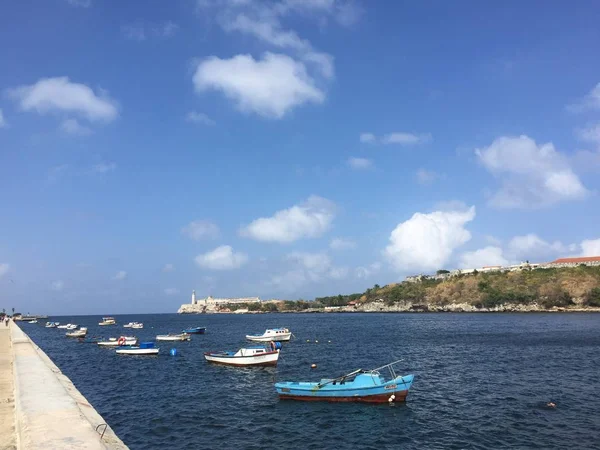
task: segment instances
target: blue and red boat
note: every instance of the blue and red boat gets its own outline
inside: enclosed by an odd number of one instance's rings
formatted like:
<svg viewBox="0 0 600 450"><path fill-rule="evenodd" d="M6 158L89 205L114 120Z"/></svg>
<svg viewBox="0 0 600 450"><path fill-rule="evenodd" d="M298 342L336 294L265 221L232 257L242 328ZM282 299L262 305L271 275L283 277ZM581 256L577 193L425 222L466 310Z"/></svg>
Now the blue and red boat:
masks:
<svg viewBox="0 0 600 450"><path fill-rule="evenodd" d="M414 375L406 375L400 376L396 374L393 366L401 361L397 361L375 369L367 370L359 369L342 376L331 379L323 379L319 382L279 382L274 385L280 399L308 401L349 402L388 403L405 401L409 390L413 383ZM387 368L391 376L387 381L379 372Z"/></svg>

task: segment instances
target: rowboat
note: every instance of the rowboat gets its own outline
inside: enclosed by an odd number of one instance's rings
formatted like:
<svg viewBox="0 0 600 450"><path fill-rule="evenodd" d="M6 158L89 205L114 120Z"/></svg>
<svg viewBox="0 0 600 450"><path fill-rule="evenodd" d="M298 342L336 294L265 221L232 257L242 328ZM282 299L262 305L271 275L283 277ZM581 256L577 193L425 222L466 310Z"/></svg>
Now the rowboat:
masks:
<svg viewBox="0 0 600 450"><path fill-rule="evenodd" d="M178 334L157 335L156 338L157 341L182 341L191 340L191 336L185 333L181 333L179 334Z"/></svg>
<svg viewBox="0 0 600 450"><path fill-rule="evenodd" d="M291 337L292 333L286 328L274 328L272 329L266 329L262 335L246 335L247 340L262 342L277 341L289 341Z"/></svg>
<svg viewBox="0 0 600 450"><path fill-rule="evenodd" d="M87 334L87 328L85 327L83 327L78 330L74 330L70 332L67 332L66 335L68 337L74 337L78 338L81 337L85 337Z"/></svg>
<svg viewBox="0 0 600 450"><path fill-rule="evenodd" d="M98 344L100 346L110 347L125 346L133 346L137 344L137 338L132 336L121 336L118 338L111 338L107 341L99 341Z"/></svg>
<svg viewBox="0 0 600 450"><path fill-rule="evenodd" d="M275 387L280 399L286 399L308 401L348 402L389 403L405 401L415 375L398 376L395 372L394 367L400 360L372 370L365 370L359 369L337 378L329 379L323 379L319 382L283 382L275 383ZM389 369L390 378L387 382L379 372L384 369Z"/></svg>
<svg viewBox="0 0 600 450"><path fill-rule="evenodd" d="M102 320L98 325L103 326L111 325L115 325L116 323L115 319L112 317L103 317Z"/></svg>
<svg viewBox="0 0 600 450"><path fill-rule="evenodd" d="M189 328L185 329L181 332L183 333L190 334L204 334L206 330L206 327L191 327Z"/></svg>
<svg viewBox="0 0 600 450"><path fill-rule="evenodd" d="M206 360L213 363L237 366L276 366L279 358L279 349L273 350L262 347L249 347L240 349L236 352L231 351L211 352L203 353Z"/></svg>
<svg viewBox="0 0 600 450"><path fill-rule="evenodd" d="M117 354L132 355L154 355L158 354L160 349L155 347L153 342L143 342L138 346L126 346L118 348L116 351Z"/></svg>
<svg viewBox="0 0 600 450"><path fill-rule="evenodd" d="M135 322L131 322L122 326L125 328L130 328L139 329L143 328L143 323Z"/></svg>

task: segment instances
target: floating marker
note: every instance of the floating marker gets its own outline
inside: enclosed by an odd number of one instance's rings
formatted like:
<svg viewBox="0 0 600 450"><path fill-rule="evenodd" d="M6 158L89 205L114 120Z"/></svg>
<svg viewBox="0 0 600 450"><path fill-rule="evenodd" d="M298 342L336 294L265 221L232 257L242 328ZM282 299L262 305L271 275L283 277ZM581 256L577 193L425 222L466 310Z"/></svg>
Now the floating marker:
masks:
<svg viewBox="0 0 600 450"><path fill-rule="evenodd" d="M311 363L311 368L313 369L317 368L317 365L313 363L312 365Z"/></svg>
<svg viewBox="0 0 600 450"><path fill-rule="evenodd" d="M177 350L176 348L172 348L171 350L170 348L170 355L173 356L177 356Z"/></svg>

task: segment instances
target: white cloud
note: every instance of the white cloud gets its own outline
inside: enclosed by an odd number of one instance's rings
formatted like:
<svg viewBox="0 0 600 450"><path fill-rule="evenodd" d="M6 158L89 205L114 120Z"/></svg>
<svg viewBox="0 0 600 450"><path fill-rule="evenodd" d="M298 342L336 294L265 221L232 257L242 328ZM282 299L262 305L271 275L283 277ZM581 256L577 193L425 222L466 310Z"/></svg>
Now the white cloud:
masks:
<svg viewBox="0 0 600 450"><path fill-rule="evenodd" d="M2 109L0 109L0 128L6 127L7 125L7 124L4 118Z"/></svg>
<svg viewBox="0 0 600 450"><path fill-rule="evenodd" d="M347 161L347 165L354 170L368 170L373 168L374 166L372 161L368 159L364 158L354 157L350 157Z"/></svg>
<svg viewBox="0 0 600 450"><path fill-rule="evenodd" d="M376 262L364 267L363 266L355 268L355 274L357 278L364 279L369 278L373 275L379 272L381 268L381 263L377 262Z"/></svg>
<svg viewBox="0 0 600 450"><path fill-rule="evenodd" d="M203 239L215 239L220 235L220 231L218 226L214 223L208 220L196 220L183 227L181 231L184 235L192 239L197 241Z"/></svg>
<svg viewBox="0 0 600 450"><path fill-rule="evenodd" d="M361 143L375 143L377 140L376 136L372 133L361 133L359 138Z"/></svg>
<svg viewBox="0 0 600 450"><path fill-rule="evenodd" d="M127 275L127 272L125 271L119 271L113 278L113 280L122 280L126 279Z"/></svg>
<svg viewBox="0 0 600 450"><path fill-rule="evenodd" d="M536 261L553 258L563 253L576 251L577 245L566 245L559 241L549 242L545 241L535 234L531 233L530 234L513 237L508 244L507 252L514 260L519 261L529 260L530 261Z"/></svg>
<svg viewBox="0 0 600 450"><path fill-rule="evenodd" d="M121 30L122 34L128 39L139 41L144 41L149 37L168 38L173 36L178 31L179 27L175 22L169 21L159 24L150 24L142 21L138 21L130 24L122 25Z"/></svg>
<svg viewBox="0 0 600 450"><path fill-rule="evenodd" d="M425 169L422 168L417 170L416 175L417 182L422 185L431 185L434 181L440 177L437 173L433 171L429 171Z"/></svg>
<svg viewBox="0 0 600 450"><path fill-rule="evenodd" d="M196 256L195 261L198 266L202 268L214 270L229 270L239 268L249 260L246 254L238 252L236 253L231 246L223 245L209 252Z"/></svg>
<svg viewBox="0 0 600 450"><path fill-rule="evenodd" d="M356 244L354 241L342 238L335 238L331 240L329 245L332 250L343 250L352 249L356 248Z"/></svg>
<svg viewBox="0 0 600 450"><path fill-rule="evenodd" d="M106 163L108 162L103 162L93 166L92 170L96 173L105 173L114 171L117 167L116 163L112 162Z"/></svg>
<svg viewBox="0 0 600 450"><path fill-rule="evenodd" d="M166 295L170 296L179 294L179 289L175 288L167 288L163 290L165 294Z"/></svg>
<svg viewBox="0 0 600 450"><path fill-rule="evenodd" d="M593 240L586 240L582 241L580 245L581 249L581 256L600 256L600 239Z"/></svg>
<svg viewBox="0 0 600 450"><path fill-rule="evenodd" d="M580 128L576 130L576 136L581 140L586 142L590 142L595 144L600 145L600 123L595 123L597 124L590 125L585 128Z"/></svg>
<svg viewBox="0 0 600 450"><path fill-rule="evenodd" d="M60 127L63 132L73 135L86 136L91 134L92 130L88 127L81 125L76 119L70 118L72 119L67 119L62 122Z"/></svg>
<svg viewBox="0 0 600 450"><path fill-rule="evenodd" d="M600 110L600 83L598 83L589 93L576 103L567 106L567 110L571 112L576 113L582 112L590 110Z"/></svg>
<svg viewBox="0 0 600 450"><path fill-rule="evenodd" d="M207 115L206 114L193 111L190 111L186 116L186 121L199 124L210 126L213 126L217 123L213 120Z"/></svg>
<svg viewBox="0 0 600 450"><path fill-rule="evenodd" d="M92 0L66 0L71 6L78 7L88 8L89 7L92 5Z"/></svg>
<svg viewBox="0 0 600 450"><path fill-rule="evenodd" d="M173 264L169 263L167 265L166 263L162 270L164 272L170 272L175 271L175 266Z"/></svg>
<svg viewBox="0 0 600 450"><path fill-rule="evenodd" d="M214 90L221 91L229 98L233 100L239 110L258 114L265 117L274 118L281 118L294 108L306 103L322 103L325 97L324 93L316 87L314 79L309 76L304 64L286 55L266 52L261 60L256 60L250 55L237 55L229 59L222 59L215 56L209 57L198 64L193 79L194 86L196 91Z"/></svg>
<svg viewBox="0 0 600 450"><path fill-rule="evenodd" d="M502 248L493 246L487 246L487 247L472 251L463 253L459 259L459 267L463 269L478 269L485 266L504 266L509 264L509 261L504 257Z"/></svg>
<svg viewBox="0 0 600 450"><path fill-rule="evenodd" d="M10 269L10 264L6 263L0 263L0 278L4 276Z"/></svg>
<svg viewBox="0 0 600 450"><path fill-rule="evenodd" d="M117 104L103 90L96 94L91 88L84 84L71 82L68 77L56 77L54 78L43 78L32 85L23 85L8 91L9 95L18 100L20 109L24 111L35 111L40 114L61 112L80 115L91 121L113 121L118 115Z"/></svg>
<svg viewBox="0 0 600 450"><path fill-rule="evenodd" d="M329 229L335 216L335 204L327 199L313 195L301 204L276 212L272 217L260 218L255 220L240 230L240 235L261 241L288 243L304 238L314 238L320 236Z"/></svg>
<svg viewBox="0 0 600 450"><path fill-rule="evenodd" d="M430 271L442 268L449 260L454 250L471 239L471 233L463 227L475 218L475 206L466 210L444 211L436 211L428 214L416 213L408 220L399 224L392 232L390 238L390 243L384 250L383 254L398 271Z"/></svg>
<svg viewBox="0 0 600 450"><path fill-rule="evenodd" d="M51 289L55 291L62 291L64 286L64 282L61 280L56 280L51 283Z"/></svg>
<svg viewBox="0 0 600 450"><path fill-rule="evenodd" d="M519 137L502 137L495 140L490 146L474 150L481 164L489 171L501 179L502 187L491 197L490 204L499 208L521 208L545 206L561 201L581 199L586 196L587 191L576 174L572 171L566 158L555 149L551 142L540 146L529 137L523 135Z"/></svg>

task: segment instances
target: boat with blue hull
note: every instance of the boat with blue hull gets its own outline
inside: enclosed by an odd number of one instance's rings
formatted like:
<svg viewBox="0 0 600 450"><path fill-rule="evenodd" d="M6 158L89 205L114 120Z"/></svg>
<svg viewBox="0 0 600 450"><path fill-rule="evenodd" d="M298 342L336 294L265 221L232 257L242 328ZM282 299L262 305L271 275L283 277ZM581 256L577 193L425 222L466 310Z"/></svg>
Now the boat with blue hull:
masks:
<svg viewBox="0 0 600 450"><path fill-rule="evenodd" d="M414 374L398 376L393 366L401 361L397 361L375 369L367 370L359 369L342 376L331 379L323 379L319 382L279 382L274 385L280 399L308 401L349 402L384 403L404 402L414 379ZM383 369L388 369L391 375L388 381L380 373Z"/></svg>
<svg viewBox="0 0 600 450"><path fill-rule="evenodd" d="M206 330L206 327L192 327L182 330L182 333L191 334L204 334Z"/></svg>

